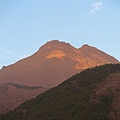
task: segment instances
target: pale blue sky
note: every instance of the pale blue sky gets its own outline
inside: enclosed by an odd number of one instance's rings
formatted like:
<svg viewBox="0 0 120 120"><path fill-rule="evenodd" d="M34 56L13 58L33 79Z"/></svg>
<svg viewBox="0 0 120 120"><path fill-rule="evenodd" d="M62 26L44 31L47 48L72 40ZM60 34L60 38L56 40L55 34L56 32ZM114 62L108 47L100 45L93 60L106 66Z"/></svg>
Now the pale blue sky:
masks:
<svg viewBox="0 0 120 120"><path fill-rule="evenodd" d="M68 42L75 47L79 48L84 44L88 44L94 46L103 51L115 57L120 61L120 6L120 0L0 0L0 68L5 65L8 65L14 63L20 59L27 56L31 55L36 52L39 48L41 46L45 43L50 40L56 39L62 41Z"/></svg>

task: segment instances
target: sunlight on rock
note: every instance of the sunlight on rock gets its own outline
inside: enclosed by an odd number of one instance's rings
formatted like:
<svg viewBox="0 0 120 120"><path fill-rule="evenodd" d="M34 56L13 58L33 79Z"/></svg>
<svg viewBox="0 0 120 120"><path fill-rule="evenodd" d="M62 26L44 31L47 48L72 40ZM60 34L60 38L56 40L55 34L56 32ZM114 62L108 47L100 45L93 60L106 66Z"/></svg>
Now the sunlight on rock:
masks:
<svg viewBox="0 0 120 120"><path fill-rule="evenodd" d="M57 50L54 49L54 50L49 53L46 57L48 59L52 58L56 58L61 59L66 56L65 53L61 52L63 51Z"/></svg>

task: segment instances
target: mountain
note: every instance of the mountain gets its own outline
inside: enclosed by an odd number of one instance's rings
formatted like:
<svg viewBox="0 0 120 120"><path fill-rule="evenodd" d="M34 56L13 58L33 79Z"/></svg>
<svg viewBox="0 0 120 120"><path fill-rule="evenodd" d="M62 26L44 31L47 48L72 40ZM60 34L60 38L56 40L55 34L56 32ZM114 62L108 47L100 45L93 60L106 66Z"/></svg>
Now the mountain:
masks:
<svg viewBox="0 0 120 120"><path fill-rule="evenodd" d="M16 63L6 67L3 67L0 71L0 84L12 82L12 83L16 83L25 85L34 86L42 86L48 88L50 88L59 84L65 80L66 79L78 72L82 71L84 69L100 65L108 63L118 63L118 60L101 51L96 48L86 45L84 45L80 48L79 49L75 48L69 44L64 42L60 42L56 40L54 40L47 43L41 47L40 48L36 53L29 57L19 61Z"/></svg>
<svg viewBox="0 0 120 120"><path fill-rule="evenodd" d="M56 87L53 88L26 102L21 105L12 111L10 111L7 113L0 116L0 120L119 120L120 118L120 100L119 102L120 96L120 64L107 64L105 65L99 66L94 68L90 68L79 73L70 78Z"/></svg>
<svg viewBox="0 0 120 120"><path fill-rule="evenodd" d="M31 98L46 90L58 85L59 84L63 82L70 77L75 74L78 73L83 70L89 68L96 66L102 65L108 63L116 63L120 62L113 57L101 51L94 47L88 45L84 45L78 49L74 47L68 43L62 42L57 41L59 40L55 40L48 42L42 46L40 48L36 53L26 58L19 61L14 64L8 66L4 66L0 71L0 84L2 88L6 87L6 83L9 86L5 92L1 92L2 90L1 88L0 91L1 101L5 101L4 102L0 102L0 111L5 111L13 108L20 104L26 100ZM37 87L40 86L42 87L38 90L34 90L34 91L38 91L33 94L33 90L19 89L13 85L17 84L20 86L27 86L31 87L33 86ZM13 96L17 96L18 97L13 98L11 97ZM13 84L8 84L11 83ZM29 90L29 95L28 93ZM25 94L20 94L23 93Z"/></svg>

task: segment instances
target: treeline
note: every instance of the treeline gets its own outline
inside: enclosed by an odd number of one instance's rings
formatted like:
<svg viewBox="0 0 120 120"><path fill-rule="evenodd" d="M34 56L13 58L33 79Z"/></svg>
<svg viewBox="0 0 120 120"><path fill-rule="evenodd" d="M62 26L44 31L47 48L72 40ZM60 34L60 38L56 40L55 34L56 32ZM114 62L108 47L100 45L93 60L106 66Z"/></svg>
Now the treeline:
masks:
<svg viewBox="0 0 120 120"><path fill-rule="evenodd" d="M39 89L40 88L44 88L41 86L28 86L19 84L11 83L7 83L17 88L25 89L32 90Z"/></svg>
<svg viewBox="0 0 120 120"><path fill-rule="evenodd" d="M14 83L9 82L11 83L5 83L5 84L0 86L0 89L6 89L7 90L9 85L11 85L19 89L33 90L41 88L44 88L41 86L28 86Z"/></svg>

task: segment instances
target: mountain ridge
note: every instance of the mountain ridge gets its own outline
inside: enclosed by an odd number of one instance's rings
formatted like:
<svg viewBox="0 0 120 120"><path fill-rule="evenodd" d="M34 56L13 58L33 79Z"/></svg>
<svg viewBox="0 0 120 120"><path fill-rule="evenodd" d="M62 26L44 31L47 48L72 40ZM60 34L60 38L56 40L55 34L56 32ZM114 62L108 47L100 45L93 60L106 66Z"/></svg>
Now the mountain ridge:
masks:
<svg viewBox="0 0 120 120"><path fill-rule="evenodd" d="M97 66L108 63L118 63L119 61L113 57L101 51L94 47L92 47L88 45L84 45L80 48L77 49L68 43L62 42L57 41L59 40L54 40L48 42L42 46L40 48L37 52L32 55L17 62L16 63L6 67L3 67L0 71L0 84L4 83L8 83L10 82L27 85L32 85L36 86L36 85L48 87L51 86L51 87L56 85L50 85L50 83L46 84L47 81L53 81L58 78L59 78L58 82L59 81L66 79L72 75L84 69L86 69L92 67ZM59 74L55 71L58 70L63 76L67 76L65 77L56 77L54 80L53 79L51 75L56 73L57 76L59 76ZM48 75L49 79L46 77L45 72L48 71ZM64 69L65 66L67 71L68 72L63 73ZM38 79L41 78L42 80ZM58 85L58 84L59 83L55 84Z"/></svg>
<svg viewBox="0 0 120 120"><path fill-rule="evenodd" d="M43 55L40 53L42 52L40 51L45 52L50 49L50 50L54 48L55 50L55 48L58 49L58 48L64 50L65 47L69 47L67 48L66 48L69 52L72 48L74 52L75 51L76 51L81 53L86 51L86 53L92 50L93 51L99 51L103 53L108 55L107 53L103 52L103 51L98 49L95 47L91 46L87 44L83 44L80 48L77 48L68 43L62 41L56 40L52 40L50 41L49 41L40 47L39 50L32 55L18 61L12 64L7 66L3 66L0 70L12 65L13 65L23 60L31 57L37 55L35 54L39 54L39 56ZM116 58L110 55L109 56L111 57L117 61L118 62L119 62Z"/></svg>

